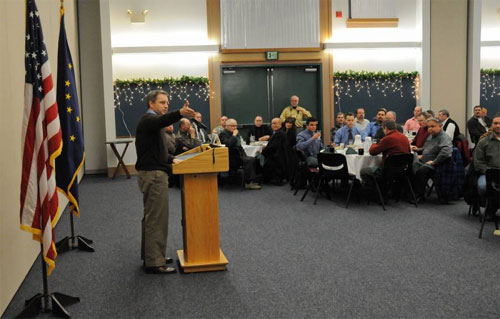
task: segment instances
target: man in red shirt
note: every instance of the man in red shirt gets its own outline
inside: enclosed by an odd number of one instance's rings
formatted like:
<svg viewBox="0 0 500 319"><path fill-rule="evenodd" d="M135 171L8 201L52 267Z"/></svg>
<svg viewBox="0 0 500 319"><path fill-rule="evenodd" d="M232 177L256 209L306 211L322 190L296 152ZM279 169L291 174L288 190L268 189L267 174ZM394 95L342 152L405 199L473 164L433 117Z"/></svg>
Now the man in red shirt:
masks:
<svg viewBox="0 0 500 319"><path fill-rule="evenodd" d="M420 127L418 131L411 144L411 148L412 150L421 154L422 150L423 150L423 146L429 135L430 134L427 128L427 119L431 117L430 113L425 112L421 112L417 117L418 123Z"/></svg>
<svg viewBox="0 0 500 319"><path fill-rule="evenodd" d="M383 171L383 166L386 159L389 155L405 153L410 153L410 148L409 141L405 135L397 131L396 123L392 120L385 120L382 125L385 135L378 143L372 145L369 150L370 155L375 156L382 153L383 157L382 163L380 167L371 167L363 168L360 173L363 180L367 183L367 181L371 181L371 176L375 176L378 180L382 177Z"/></svg>

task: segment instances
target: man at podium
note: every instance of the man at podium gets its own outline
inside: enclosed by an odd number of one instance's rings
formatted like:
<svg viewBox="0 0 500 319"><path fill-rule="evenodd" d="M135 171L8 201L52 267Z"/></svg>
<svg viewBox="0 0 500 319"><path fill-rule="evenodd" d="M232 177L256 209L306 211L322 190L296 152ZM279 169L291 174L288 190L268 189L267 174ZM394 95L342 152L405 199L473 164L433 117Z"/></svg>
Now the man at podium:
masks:
<svg viewBox="0 0 500 319"><path fill-rule="evenodd" d="M169 213L168 206L168 179L167 170L169 164L179 162L168 151L166 147L164 128L178 121L183 117L191 117L195 116L195 111L189 107L189 101L185 102L184 106L179 110L167 113L168 107L168 93L161 90L153 90L147 94L147 112L141 117L136 130L136 145L137 161L135 166L138 173L138 181L139 189L143 193L144 215L142 222L141 257L144 261L144 268L147 273L162 274L176 273L176 268L166 266L167 262L172 262L172 258L166 258L165 254L167 242Z"/></svg>

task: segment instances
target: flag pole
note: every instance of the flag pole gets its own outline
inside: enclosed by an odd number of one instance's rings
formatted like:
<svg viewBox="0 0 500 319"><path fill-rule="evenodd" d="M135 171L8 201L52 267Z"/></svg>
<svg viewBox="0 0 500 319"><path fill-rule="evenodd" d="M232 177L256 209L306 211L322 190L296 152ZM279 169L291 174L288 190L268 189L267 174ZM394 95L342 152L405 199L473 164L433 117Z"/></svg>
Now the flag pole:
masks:
<svg viewBox="0 0 500 319"><path fill-rule="evenodd" d="M74 225L74 219L73 212L69 211L70 217L71 236L67 236L58 242L56 244L56 248L58 253L62 253L66 252L70 250L76 249L84 251L93 252L96 250L90 245L94 242L92 240L79 235L75 236Z"/></svg>
<svg viewBox="0 0 500 319"><path fill-rule="evenodd" d="M41 240L40 244L42 269L43 290L43 294L38 293L29 299L25 301L25 308L15 318L32 318L37 316L40 312L45 313L51 312L56 315L65 318L70 318L70 314L65 308L65 307L76 303L80 301L79 297L75 297L63 294L58 292L50 293L48 288L47 269L46 263L43 256L43 244ZM44 231L43 217L40 213L40 222L42 233L43 235ZM51 307L49 307L49 301L51 301Z"/></svg>

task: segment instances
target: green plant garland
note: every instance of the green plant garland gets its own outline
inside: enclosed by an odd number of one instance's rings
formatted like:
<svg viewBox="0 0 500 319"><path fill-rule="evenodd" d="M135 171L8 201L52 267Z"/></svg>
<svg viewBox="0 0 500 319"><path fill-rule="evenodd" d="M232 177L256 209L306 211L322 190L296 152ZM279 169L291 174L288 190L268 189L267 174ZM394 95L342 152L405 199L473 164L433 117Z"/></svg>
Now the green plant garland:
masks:
<svg viewBox="0 0 500 319"><path fill-rule="evenodd" d="M481 69L481 74L484 75L500 75L500 69Z"/></svg>
<svg viewBox="0 0 500 319"><path fill-rule="evenodd" d="M145 84L160 86L165 85L172 85L195 84L205 84L205 85L209 84L208 78L204 77L182 76L180 78L166 77L162 79L141 78L125 80L116 79L114 82L115 85L120 87L125 86Z"/></svg>
<svg viewBox="0 0 500 319"><path fill-rule="evenodd" d="M420 74L416 71L410 72L402 72L404 71L396 72L382 72L358 71L348 70L350 71L338 72L334 72L334 78L347 79L357 80L380 79L388 79L405 78L403 77L412 78L416 77Z"/></svg>

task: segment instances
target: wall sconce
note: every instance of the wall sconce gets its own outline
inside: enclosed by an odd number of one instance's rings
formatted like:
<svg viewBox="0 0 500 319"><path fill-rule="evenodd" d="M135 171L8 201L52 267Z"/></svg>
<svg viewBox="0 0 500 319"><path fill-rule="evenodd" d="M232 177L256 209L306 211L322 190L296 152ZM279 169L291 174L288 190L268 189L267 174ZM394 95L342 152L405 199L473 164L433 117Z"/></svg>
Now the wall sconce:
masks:
<svg viewBox="0 0 500 319"><path fill-rule="evenodd" d="M145 23L145 18L149 11L148 10L144 10L141 12L134 12L134 11L130 9L126 12L130 15L130 22L133 23Z"/></svg>

